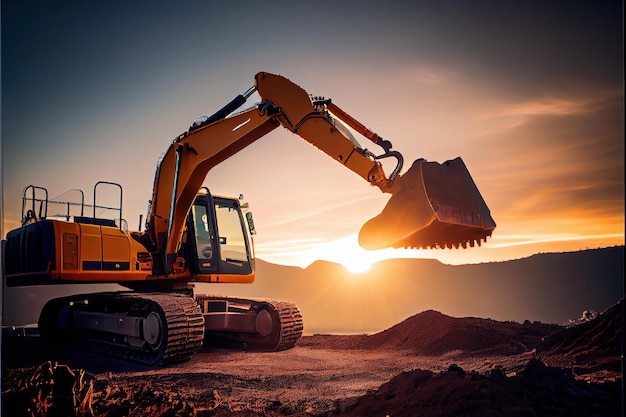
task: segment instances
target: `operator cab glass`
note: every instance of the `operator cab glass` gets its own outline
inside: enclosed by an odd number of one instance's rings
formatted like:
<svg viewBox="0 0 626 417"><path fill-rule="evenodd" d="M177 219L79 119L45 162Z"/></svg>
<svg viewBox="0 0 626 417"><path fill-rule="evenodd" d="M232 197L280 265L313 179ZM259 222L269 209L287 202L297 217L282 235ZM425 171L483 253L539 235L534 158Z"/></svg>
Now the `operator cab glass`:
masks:
<svg viewBox="0 0 626 417"><path fill-rule="evenodd" d="M244 223L237 202L230 200L215 200L215 209L219 233L220 255L221 261L232 263L243 263L248 261L248 256L246 244L246 237L244 233Z"/></svg>
<svg viewBox="0 0 626 417"><path fill-rule="evenodd" d="M194 204L192 207L192 211L195 227L195 242L198 262L200 266L210 267L213 259L213 237L211 233L211 228L209 225L209 214L206 205L200 205Z"/></svg>
<svg viewBox="0 0 626 417"><path fill-rule="evenodd" d="M190 239L192 244L189 250L194 260L190 260L190 264L195 264L196 272L202 274L252 274L252 256L247 218L242 214L238 200L209 196L211 195L199 195L192 207L190 219L191 221L190 230L193 230L193 239Z"/></svg>

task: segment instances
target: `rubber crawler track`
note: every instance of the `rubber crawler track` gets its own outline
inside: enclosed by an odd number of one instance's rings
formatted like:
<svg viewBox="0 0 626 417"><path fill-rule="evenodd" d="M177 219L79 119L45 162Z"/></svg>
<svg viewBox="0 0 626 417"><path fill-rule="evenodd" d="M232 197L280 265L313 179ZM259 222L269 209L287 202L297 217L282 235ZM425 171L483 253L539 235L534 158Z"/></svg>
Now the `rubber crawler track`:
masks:
<svg viewBox="0 0 626 417"><path fill-rule="evenodd" d="M224 300L233 300L239 302L250 303L250 309L256 311L266 310L271 314L273 325L273 329L271 334L267 336L262 336L259 334L218 331L207 331L205 336L207 340L215 339L219 340L221 339L233 341L237 343L242 343L247 350L266 351L280 351L289 349L293 347L302 335L303 329L303 319L300 311L296 304L288 301L260 300L218 297L199 295L197 299L200 305L205 300L215 299Z"/></svg>
<svg viewBox="0 0 626 417"><path fill-rule="evenodd" d="M194 299L188 296L182 294L144 293L128 293L129 298L136 298L145 300L149 300L158 304L164 311L167 322L166 326L167 330L167 346L162 358L158 362L162 364L185 361L189 359L198 349L202 345L204 338L204 319L198 305Z"/></svg>
<svg viewBox="0 0 626 417"><path fill-rule="evenodd" d="M289 349L293 347L302 335L303 329L303 319L299 309L295 303L283 301L267 301L278 315L281 329L279 339L275 346L271 349L274 351L279 351Z"/></svg>
<svg viewBox="0 0 626 417"><path fill-rule="evenodd" d="M194 299L186 295L175 293L147 293L120 292L116 293L103 293L78 295L51 300L43 309L39 322L39 329L42 336L58 341L69 343L78 348L149 365L173 363L188 360L202 344L204 339L204 320L199 307ZM89 306L111 306L119 311L153 311L161 316L164 330L161 344L157 349L132 347L120 341L124 338L109 334L90 331L72 331L59 325L61 315L73 304L80 304L87 300Z"/></svg>

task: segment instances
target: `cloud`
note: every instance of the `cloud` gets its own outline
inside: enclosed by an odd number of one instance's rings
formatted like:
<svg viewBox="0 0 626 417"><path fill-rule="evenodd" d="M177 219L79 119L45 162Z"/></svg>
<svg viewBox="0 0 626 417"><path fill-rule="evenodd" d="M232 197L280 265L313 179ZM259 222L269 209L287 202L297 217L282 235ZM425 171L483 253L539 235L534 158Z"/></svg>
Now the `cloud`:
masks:
<svg viewBox="0 0 626 417"><path fill-rule="evenodd" d="M568 233L564 233L560 234L540 234L518 235L496 235L488 246L493 249L522 246L527 245L534 245L548 243L574 241L603 240L618 240L621 238L623 244L623 235L619 234L585 235Z"/></svg>
<svg viewBox="0 0 626 417"><path fill-rule="evenodd" d="M587 111L587 103L583 101L578 101L564 99L560 99L553 97L547 97L539 101L522 103L513 105L503 111L501 115L510 116L517 116L522 115L526 116L533 115L564 115L584 112Z"/></svg>
<svg viewBox="0 0 626 417"><path fill-rule="evenodd" d="M456 81L459 75L448 67L427 66L423 64L415 66L410 66L406 69L400 68L398 72L400 76L407 77L408 82L415 83L422 85L435 86L440 87L446 84Z"/></svg>
<svg viewBox="0 0 626 417"><path fill-rule="evenodd" d="M367 196L360 195L346 196L345 200L338 201L334 200L321 201L315 206L310 206L303 210L300 210L289 213L291 215L287 217L282 216L278 219L266 224L265 227L272 228L276 227L293 226L293 223L299 223L305 220L322 217L336 211L349 215L354 212L348 208L362 206L366 201L379 199L380 195L376 194Z"/></svg>
<svg viewBox="0 0 626 417"><path fill-rule="evenodd" d="M491 116L483 119L486 128L476 136L476 146L485 151L480 157L489 161L483 168L480 183L498 226L495 236L500 232L510 233L515 230L537 235L537 240L530 239L525 243L511 243L510 246L554 242L566 242L567 239L544 240L544 233L572 233L572 241L582 242L590 237L594 239L605 236L623 235L624 221L624 187L623 94L611 89L593 88L589 85L576 91L542 96L532 100L511 101L500 108L486 108Z"/></svg>
<svg viewBox="0 0 626 417"><path fill-rule="evenodd" d="M610 89L589 85L584 86L578 86L572 89L560 89L559 91L551 93L547 92L540 96L533 99L515 103L505 104L502 109L496 109L494 113L484 117L516 116L569 115L582 114L596 112L608 106L614 106L623 101L623 93L615 87Z"/></svg>

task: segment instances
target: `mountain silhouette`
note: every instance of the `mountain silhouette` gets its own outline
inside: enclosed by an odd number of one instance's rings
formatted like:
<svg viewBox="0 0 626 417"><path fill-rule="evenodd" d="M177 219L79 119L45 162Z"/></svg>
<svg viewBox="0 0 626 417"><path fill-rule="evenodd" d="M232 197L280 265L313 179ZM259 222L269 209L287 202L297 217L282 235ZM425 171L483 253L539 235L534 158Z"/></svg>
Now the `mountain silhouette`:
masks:
<svg viewBox="0 0 626 417"><path fill-rule="evenodd" d="M391 259L376 263L366 273L352 274L341 265L317 260L306 269L277 265L257 260L257 281L249 286L230 286L219 294L233 294L295 301L303 312L305 324L305 333L376 333L388 328L421 311L434 310L453 317L480 317L503 321L525 321L560 324L579 317L584 310L602 311L619 301L624 294L624 246L572 252L539 254L519 260L454 266L427 259ZM216 289L204 287L198 290L210 291Z"/></svg>
<svg viewBox="0 0 626 417"><path fill-rule="evenodd" d="M315 262L305 269L273 264L257 259L257 275L255 283L249 285L196 283L196 293L296 301L304 316L305 334L326 333L342 334L375 333L385 330L420 312L433 310L452 317L476 317L521 323L525 321L560 324L581 316L583 310L602 311L615 303L624 296L624 246L563 253L547 253L510 261L453 266L427 259L390 259L376 263L365 273L353 274L338 264L322 261ZM80 293L112 290L117 286L85 285L30 287L4 289L3 325L19 325L37 322L40 309L48 298L63 296L67 292Z"/></svg>

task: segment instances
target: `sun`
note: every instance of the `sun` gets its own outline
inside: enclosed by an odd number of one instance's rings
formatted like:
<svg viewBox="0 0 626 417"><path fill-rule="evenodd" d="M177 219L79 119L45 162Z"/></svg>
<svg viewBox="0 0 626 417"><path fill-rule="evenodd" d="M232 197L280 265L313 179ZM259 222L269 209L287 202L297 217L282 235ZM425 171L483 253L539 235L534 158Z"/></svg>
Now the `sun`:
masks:
<svg viewBox="0 0 626 417"><path fill-rule="evenodd" d="M346 270L348 274L357 275L363 274L369 271L374 264L380 261L389 259L425 257L420 255L420 251L413 249L399 249L389 248L371 251L363 249L358 243L358 235L354 234L332 241L320 240L308 241L299 248L290 253L291 257L291 261L285 261L285 252L280 252L283 257L281 260L269 261L281 264L296 266L305 269L316 261L326 261L342 265ZM267 255L263 256L259 255L262 259L267 260L271 257ZM293 247L298 245L292 244Z"/></svg>
<svg viewBox="0 0 626 417"><path fill-rule="evenodd" d="M333 262L340 264L346 268L350 272L356 274L360 274L368 271L377 260L376 252L365 250L358 245L357 235L354 235L331 242L326 243L317 248L316 258Z"/></svg>
<svg viewBox="0 0 626 417"><path fill-rule="evenodd" d="M343 253L346 255L346 259L341 260L340 263L350 272L356 274L360 274L369 271L371 267L374 262L369 259L361 254L353 254Z"/></svg>

